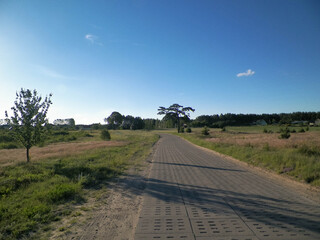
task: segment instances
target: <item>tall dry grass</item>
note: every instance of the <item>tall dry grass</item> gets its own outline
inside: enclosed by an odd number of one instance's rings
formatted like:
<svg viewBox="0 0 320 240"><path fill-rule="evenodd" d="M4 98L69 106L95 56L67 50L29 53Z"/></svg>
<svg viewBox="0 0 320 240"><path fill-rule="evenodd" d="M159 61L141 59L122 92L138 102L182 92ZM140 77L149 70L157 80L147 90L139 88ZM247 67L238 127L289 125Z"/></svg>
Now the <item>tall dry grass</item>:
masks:
<svg viewBox="0 0 320 240"><path fill-rule="evenodd" d="M207 139L207 141L215 143L223 143L236 145L243 146L251 145L255 147L264 147L267 143L270 147L278 149L283 148L296 148L303 145L306 145L320 148L320 132L293 133L289 139L279 139L279 133L265 134L267 133L237 133L237 134L225 132L219 133L213 133L210 138Z"/></svg>
<svg viewBox="0 0 320 240"><path fill-rule="evenodd" d="M116 141L90 141L92 142L87 142L57 143L53 144L43 147L31 147L30 152L31 161L38 161L43 159L52 158L74 156L81 155L83 152L91 150L117 146L122 146L126 144L126 142ZM17 163L26 161L26 149L0 149L0 167L12 165Z"/></svg>

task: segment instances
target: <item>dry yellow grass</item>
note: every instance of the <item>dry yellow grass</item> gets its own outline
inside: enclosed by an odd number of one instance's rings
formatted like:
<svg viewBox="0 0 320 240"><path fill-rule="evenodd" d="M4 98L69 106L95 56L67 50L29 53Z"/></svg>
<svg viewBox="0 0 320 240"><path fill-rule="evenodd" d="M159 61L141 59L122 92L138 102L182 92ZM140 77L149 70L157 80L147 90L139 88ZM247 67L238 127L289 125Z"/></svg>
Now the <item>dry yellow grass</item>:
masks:
<svg viewBox="0 0 320 240"><path fill-rule="evenodd" d="M102 148L116 146L122 146L126 144L125 142L115 141L92 141L88 142L61 143L52 144L48 146L42 147L31 147L30 152L31 161L37 161L43 159L59 157L63 157L75 155L79 155L85 151ZM17 163L26 161L26 149L2 149L0 152L0 167L11 165Z"/></svg>
<svg viewBox="0 0 320 240"><path fill-rule="evenodd" d="M301 146L305 144L309 146L316 146L320 148L320 132L292 133L290 139L279 139L279 133L265 134L267 133L238 133L234 134L234 133L223 132L219 133L216 132L211 134L212 138L208 139L208 141L218 143L225 143L239 145L241 146L250 145L258 147L262 147L267 143L270 147L279 148L286 148L297 147Z"/></svg>

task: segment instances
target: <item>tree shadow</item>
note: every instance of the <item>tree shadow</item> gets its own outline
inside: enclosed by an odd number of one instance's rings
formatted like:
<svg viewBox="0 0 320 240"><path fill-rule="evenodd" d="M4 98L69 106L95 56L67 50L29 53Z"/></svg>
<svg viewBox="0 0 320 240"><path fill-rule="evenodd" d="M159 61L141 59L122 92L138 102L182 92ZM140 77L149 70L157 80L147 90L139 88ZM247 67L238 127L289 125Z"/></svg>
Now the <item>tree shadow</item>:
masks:
<svg viewBox="0 0 320 240"><path fill-rule="evenodd" d="M197 165L188 164L184 164L168 162L152 162L155 164L160 164L171 165L185 167L190 167L201 168L215 170L227 171L240 172L247 172L243 170L233 169L221 168L205 166Z"/></svg>

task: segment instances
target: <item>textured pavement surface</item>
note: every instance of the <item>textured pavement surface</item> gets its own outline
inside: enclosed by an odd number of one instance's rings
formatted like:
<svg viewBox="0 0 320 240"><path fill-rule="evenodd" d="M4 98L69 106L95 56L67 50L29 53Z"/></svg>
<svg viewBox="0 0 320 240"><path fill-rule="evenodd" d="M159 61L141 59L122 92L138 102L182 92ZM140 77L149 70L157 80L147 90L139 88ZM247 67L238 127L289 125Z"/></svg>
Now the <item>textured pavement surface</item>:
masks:
<svg viewBox="0 0 320 240"><path fill-rule="evenodd" d="M158 239L209 240L213 239L224 240L255 240L259 239L282 240L320 239L320 205L300 195L295 191L274 180L256 174L252 171L233 162L200 149L185 141L175 136L163 134L156 150L153 161L151 171L145 191L143 204L135 235L135 240Z"/></svg>

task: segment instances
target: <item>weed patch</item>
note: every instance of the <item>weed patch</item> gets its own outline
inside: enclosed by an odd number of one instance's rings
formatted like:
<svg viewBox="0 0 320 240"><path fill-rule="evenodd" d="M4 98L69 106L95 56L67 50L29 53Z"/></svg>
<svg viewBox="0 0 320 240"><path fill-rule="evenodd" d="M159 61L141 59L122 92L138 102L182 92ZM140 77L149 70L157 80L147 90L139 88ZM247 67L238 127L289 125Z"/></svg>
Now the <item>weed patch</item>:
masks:
<svg viewBox="0 0 320 240"><path fill-rule="evenodd" d="M320 149L316 146L309 146L305 144L303 145L302 146L298 148L298 152L304 155L309 156L320 156Z"/></svg>

